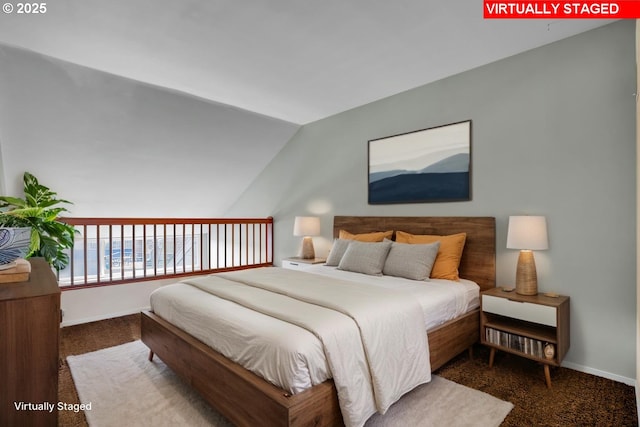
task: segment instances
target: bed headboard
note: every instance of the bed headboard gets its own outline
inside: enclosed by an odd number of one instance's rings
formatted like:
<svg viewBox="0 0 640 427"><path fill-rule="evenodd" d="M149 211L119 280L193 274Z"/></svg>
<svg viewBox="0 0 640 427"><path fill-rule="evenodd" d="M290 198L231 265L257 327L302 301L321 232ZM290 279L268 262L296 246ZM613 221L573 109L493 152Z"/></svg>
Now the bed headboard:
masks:
<svg viewBox="0 0 640 427"><path fill-rule="evenodd" d="M495 287L496 265L495 230L495 217L384 217L362 216L334 216L333 232L334 238L338 237L339 231L342 229L354 234L381 231L393 230L395 240L395 231L402 231L414 234L448 235L465 232L467 236L459 270L460 277L475 281L483 291Z"/></svg>

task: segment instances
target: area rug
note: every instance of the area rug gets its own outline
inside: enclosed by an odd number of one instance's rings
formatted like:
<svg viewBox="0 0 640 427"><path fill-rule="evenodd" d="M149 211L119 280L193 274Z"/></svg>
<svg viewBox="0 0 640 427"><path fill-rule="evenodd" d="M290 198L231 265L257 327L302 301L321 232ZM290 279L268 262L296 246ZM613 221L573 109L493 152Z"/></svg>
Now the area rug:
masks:
<svg viewBox="0 0 640 427"><path fill-rule="evenodd" d="M140 340L125 344L76 356L68 356L67 361L81 401L86 407L85 414L90 427L98 427L119 425L142 426L200 426L231 427L231 423L213 409L190 387L183 382L156 356L153 362L147 361L148 349ZM384 416L377 414L366 422L366 427L399 426L499 426L514 405L481 392L455 383L434 375L431 382L416 388L391 407Z"/></svg>

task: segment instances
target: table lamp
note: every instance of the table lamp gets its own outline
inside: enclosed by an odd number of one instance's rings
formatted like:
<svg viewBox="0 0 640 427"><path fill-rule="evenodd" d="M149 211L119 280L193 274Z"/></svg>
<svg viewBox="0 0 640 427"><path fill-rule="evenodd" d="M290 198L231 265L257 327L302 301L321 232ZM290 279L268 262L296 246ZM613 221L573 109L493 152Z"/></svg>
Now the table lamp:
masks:
<svg viewBox="0 0 640 427"><path fill-rule="evenodd" d="M308 217L296 216L294 223L294 236L303 237L302 248L302 259L315 259L315 254L312 237L320 234L320 219L317 217Z"/></svg>
<svg viewBox="0 0 640 427"><path fill-rule="evenodd" d="M516 274L516 293L523 295L535 295L538 293L537 286L537 276L533 250L544 250L548 249L548 242L546 220L544 216L510 216L508 228L507 245L507 249L520 249Z"/></svg>

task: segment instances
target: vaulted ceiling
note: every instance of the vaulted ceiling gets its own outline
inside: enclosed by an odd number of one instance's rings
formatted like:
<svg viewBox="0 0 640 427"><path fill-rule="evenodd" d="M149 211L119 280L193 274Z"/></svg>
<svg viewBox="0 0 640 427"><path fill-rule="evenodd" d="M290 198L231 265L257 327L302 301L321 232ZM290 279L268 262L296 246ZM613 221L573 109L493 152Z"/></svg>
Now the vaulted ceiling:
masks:
<svg viewBox="0 0 640 427"><path fill-rule="evenodd" d="M302 125L606 24L598 20L484 20L481 0L396 0L58 0L46 2L46 14L0 13L0 190L19 192L23 170L35 172L75 203L74 216L224 215ZM139 204L131 184L140 176L152 177L156 189L176 188L187 203L175 204L159 195ZM73 168L61 170L54 165L67 159L41 155L43 147L54 143L67 147L75 160ZM179 152L179 158L172 158L171 174L159 173L155 166L167 163L167 152ZM130 174L112 174L111 163ZM161 94L177 95L170 105ZM148 99L146 88L158 95ZM130 154L105 161L118 153ZM41 118L34 127L33 114ZM194 186L194 175L202 184ZM215 198L201 197L204 192Z"/></svg>
<svg viewBox="0 0 640 427"><path fill-rule="evenodd" d="M590 20L483 20L482 2L478 0L443 1L425 0L382 1L378 0L247 0L58 0L47 3L46 13L38 15L0 14L0 43L23 48L88 67L175 90L297 124L304 124L530 49L600 26L610 21Z"/></svg>

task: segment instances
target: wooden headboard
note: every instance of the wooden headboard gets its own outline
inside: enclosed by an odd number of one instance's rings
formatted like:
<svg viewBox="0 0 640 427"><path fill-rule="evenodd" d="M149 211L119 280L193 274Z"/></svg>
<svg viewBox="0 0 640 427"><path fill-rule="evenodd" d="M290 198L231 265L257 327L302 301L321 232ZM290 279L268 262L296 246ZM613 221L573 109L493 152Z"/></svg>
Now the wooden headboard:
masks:
<svg viewBox="0 0 640 427"><path fill-rule="evenodd" d="M339 231L342 229L354 234L381 231L393 230L395 240L395 231L402 231L413 234L449 235L464 232L467 236L459 271L460 277L475 281L483 291L495 287L496 265L495 230L495 217L383 217L361 216L334 216L333 232L334 238L338 237Z"/></svg>

